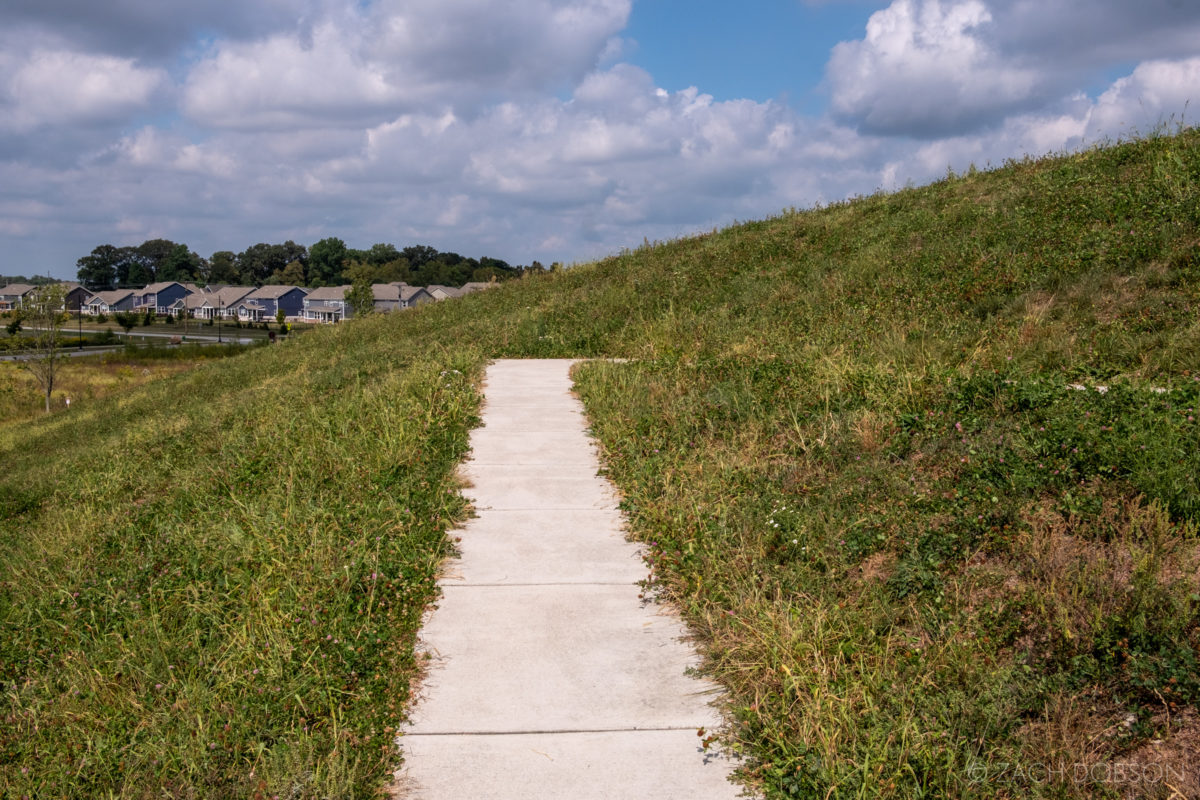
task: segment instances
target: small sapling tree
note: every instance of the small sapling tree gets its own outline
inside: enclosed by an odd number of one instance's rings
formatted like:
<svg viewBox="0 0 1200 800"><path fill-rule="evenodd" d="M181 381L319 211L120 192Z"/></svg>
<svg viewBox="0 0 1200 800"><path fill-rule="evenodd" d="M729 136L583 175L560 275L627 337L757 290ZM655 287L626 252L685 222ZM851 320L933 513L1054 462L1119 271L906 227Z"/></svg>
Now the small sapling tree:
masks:
<svg viewBox="0 0 1200 800"><path fill-rule="evenodd" d="M357 281L345 292L345 299L352 309L355 317L362 317L374 312L374 294L371 284L367 281Z"/></svg>
<svg viewBox="0 0 1200 800"><path fill-rule="evenodd" d="M65 293L60 284L49 284L41 287L27 299L24 305L24 317L30 331L28 339L29 356L21 361L22 366L32 374L41 386L44 392L46 413L50 412L51 397L61 358L60 334L67 315L63 312Z"/></svg>
<svg viewBox="0 0 1200 800"><path fill-rule="evenodd" d="M125 311L119 311L114 314L114 319L118 325L124 329L128 338L132 328L138 325L139 320L139 316L133 313Z"/></svg>

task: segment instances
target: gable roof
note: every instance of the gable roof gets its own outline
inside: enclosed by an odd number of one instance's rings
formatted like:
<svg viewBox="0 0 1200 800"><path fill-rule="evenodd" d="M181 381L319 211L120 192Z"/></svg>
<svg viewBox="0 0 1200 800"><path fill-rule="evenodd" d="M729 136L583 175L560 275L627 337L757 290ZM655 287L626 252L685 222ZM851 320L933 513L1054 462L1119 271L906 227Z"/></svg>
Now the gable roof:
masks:
<svg viewBox="0 0 1200 800"><path fill-rule="evenodd" d="M349 285L343 285L341 286L319 287L308 292L306 299L316 301L343 300L347 291L353 288Z"/></svg>
<svg viewBox="0 0 1200 800"><path fill-rule="evenodd" d="M456 288L442 285L430 285L425 287L428 292L435 297L439 294L446 298L454 298L462 296L462 291Z"/></svg>
<svg viewBox="0 0 1200 800"><path fill-rule="evenodd" d="M36 288L35 286L27 284L12 283L0 289L0 296L23 296Z"/></svg>
<svg viewBox="0 0 1200 800"><path fill-rule="evenodd" d="M404 285L400 287L399 286L401 299L404 302L408 302L416 296L422 293L430 296L425 287Z"/></svg>
<svg viewBox="0 0 1200 800"><path fill-rule="evenodd" d="M174 281L170 281L166 282L159 282L148 285L137 293L142 295L152 293L156 294L163 291L172 286L180 286L186 290L188 288L181 283Z"/></svg>
<svg viewBox="0 0 1200 800"><path fill-rule="evenodd" d="M372 284L373 299L378 302L399 302L401 299L401 287L390 284Z"/></svg>
<svg viewBox="0 0 1200 800"><path fill-rule="evenodd" d="M110 306L117 304L130 297L134 294L133 290L112 290L95 293L89 302L89 304L98 302Z"/></svg>
<svg viewBox="0 0 1200 800"><path fill-rule="evenodd" d="M294 290L299 289L307 295L307 291L296 286L292 285L265 285L249 293L248 299L277 299L286 295Z"/></svg>

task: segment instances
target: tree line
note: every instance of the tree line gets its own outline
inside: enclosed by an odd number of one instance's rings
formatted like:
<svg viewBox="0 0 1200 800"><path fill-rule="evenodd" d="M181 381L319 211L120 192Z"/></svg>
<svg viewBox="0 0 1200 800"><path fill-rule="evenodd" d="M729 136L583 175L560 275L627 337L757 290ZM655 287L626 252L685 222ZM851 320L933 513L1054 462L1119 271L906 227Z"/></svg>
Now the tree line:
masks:
<svg viewBox="0 0 1200 800"><path fill-rule="evenodd" d="M174 281L213 284L259 285L274 284L313 287L348 284L403 281L413 285L438 285L459 286L472 281L508 280L530 271L543 271L543 267L537 260L528 266L513 266L500 259L485 257L476 259L422 245L400 248L383 242L365 250L349 248L340 238L328 237L306 247L289 240L281 244L258 243L241 252L219 251L204 259L183 244L156 238L137 246L117 247L109 244L101 245L77 261L78 281L91 291L140 287L157 282Z"/></svg>

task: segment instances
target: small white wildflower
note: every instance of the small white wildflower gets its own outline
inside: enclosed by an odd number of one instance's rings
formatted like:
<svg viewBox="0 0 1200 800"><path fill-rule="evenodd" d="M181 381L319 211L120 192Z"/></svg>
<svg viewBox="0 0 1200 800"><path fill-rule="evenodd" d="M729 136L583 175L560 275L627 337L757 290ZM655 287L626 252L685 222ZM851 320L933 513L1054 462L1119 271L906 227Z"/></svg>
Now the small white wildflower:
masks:
<svg viewBox="0 0 1200 800"><path fill-rule="evenodd" d="M1103 386L1097 385L1095 388L1098 393L1102 394L1106 394L1108 390L1108 386Z"/></svg>
<svg viewBox="0 0 1200 800"><path fill-rule="evenodd" d="M798 539L793 539L792 542L794 544L798 544Z"/></svg>

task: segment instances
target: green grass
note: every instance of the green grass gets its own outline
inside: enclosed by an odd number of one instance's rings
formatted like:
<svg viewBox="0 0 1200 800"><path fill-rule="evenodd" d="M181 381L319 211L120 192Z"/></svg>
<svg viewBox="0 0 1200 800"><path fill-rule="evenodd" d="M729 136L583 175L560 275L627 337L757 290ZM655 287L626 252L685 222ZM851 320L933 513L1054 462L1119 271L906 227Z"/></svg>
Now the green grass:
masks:
<svg viewBox="0 0 1200 800"><path fill-rule="evenodd" d="M0 790L14 796L376 797L397 759L391 738L415 674L411 641L453 521L465 513L452 479L479 401L472 387L489 357L614 356L630 361L580 366L577 383L636 535L648 545L649 586L684 609L705 654L705 671L727 687L731 726L723 741L746 756L742 777L773 797L1164 797L1197 792L1200 485L1200 133L1185 132L963 176L653 246L449 302L310 334L133 391L82 414L0 429L0 626L0 681L6 692L0 727Z"/></svg>

